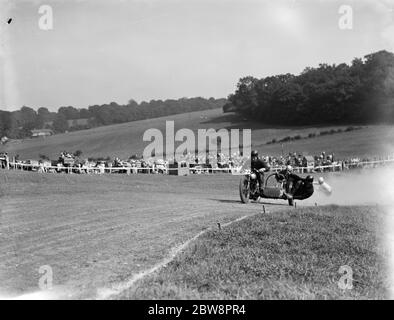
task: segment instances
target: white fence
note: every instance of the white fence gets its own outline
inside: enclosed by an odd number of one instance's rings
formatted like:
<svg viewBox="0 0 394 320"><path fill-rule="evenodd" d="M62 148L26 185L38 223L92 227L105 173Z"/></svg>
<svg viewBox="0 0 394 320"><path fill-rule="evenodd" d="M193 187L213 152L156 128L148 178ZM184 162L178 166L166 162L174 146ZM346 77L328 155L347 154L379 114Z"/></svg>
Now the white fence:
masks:
<svg viewBox="0 0 394 320"><path fill-rule="evenodd" d="M6 165L4 165L5 169L26 170L41 172L56 173L60 172L71 173L102 174L121 173L128 174L148 173L146 174L160 173L167 174L171 171L185 170L185 168L172 168L162 166L146 167L112 167L98 166L94 167L86 166L77 167L63 166L50 166L42 164L28 164L15 161L7 161ZM394 163L394 158L388 158L384 160L348 162L343 161L334 163L334 164L321 166L297 167L293 168L295 173L321 172L328 171L339 171L357 168L368 168L385 165L392 164ZM215 168L211 168L200 166L186 168L188 169L188 174L211 174L223 172L223 173L242 174L241 167ZM272 167L271 172L276 172L282 169L283 167ZM0 158L0 161L5 162L6 158Z"/></svg>

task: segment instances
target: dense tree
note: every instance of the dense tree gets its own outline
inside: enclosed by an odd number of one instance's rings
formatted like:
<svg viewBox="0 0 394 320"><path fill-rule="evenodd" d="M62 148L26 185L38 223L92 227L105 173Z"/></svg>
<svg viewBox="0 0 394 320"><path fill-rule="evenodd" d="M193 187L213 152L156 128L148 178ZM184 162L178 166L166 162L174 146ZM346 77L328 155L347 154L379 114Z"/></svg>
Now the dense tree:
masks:
<svg viewBox="0 0 394 320"><path fill-rule="evenodd" d="M321 64L316 68L306 68L300 75L296 76L289 74L279 75L258 79L251 77L244 77L239 80L236 91L228 97L229 103L225 105L224 111L234 111L247 117L256 118L266 123L275 124L309 124L348 123L352 122L369 123L394 122L394 54L386 51L380 51L366 56L362 59L357 58L353 60L351 65L344 64L336 65Z"/></svg>
<svg viewBox="0 0 394 320"><path fill-rule="evenodd" d="M171 99L163 101L161 100L152 100L149 102L141 102L139 105L135 100L130 99L127 105L120 105L115 102L109 104L95 105L80 109L70 106L59 108L58 112L50 112L45 108L39 108L36 113L32 108L24 107L22 109L12 112L0 111L0 135L6 135L11 138L21 138L30 136L30 130L35 128L37 129L49 127L53 129L56 133L60 133L66 130L80 130L98 126L107 125L151 118L181 113L217 108L221 108L227 101L226 99L207 99L199 98L183 98L176 100ZM70 127L67 120L75 120L78 119L84 119L83 124L72 125Z"/></svg>
<svg viewBox="0 0 394 320"><path fill-rule="evenodd" d="M60 107L58 111L59 114L63 114L64 116L67 120L72 119L77 119L80 117L79 110L71 106L67 106L69 107Z"/></svg>
<svg viewBox="0 0 394 320"><path fill-rule="evenodd" d="M53 122L53 129L55 132L56 133L61 133L66 131L67 129L68 131L68 124L67 119L63 113L58 113L56 116L55 120Z"/></svg>
<svg viewBox="0 0 394 320"><path fill-rule="evenodd" d="M12 116L11 112L5 111L1 111L0 109L0 138L4 136L10 137L11 136L12 126L13 125Z"/></svg>
<svg viewBox="0 0 394 320"><path fill-rule="evenodd" d="M46 122L49 121L51 121L51 114L47 108L44 108L42 107L37 110L37 115L36 119L35 128L42 128L44 127Z"/></svg>

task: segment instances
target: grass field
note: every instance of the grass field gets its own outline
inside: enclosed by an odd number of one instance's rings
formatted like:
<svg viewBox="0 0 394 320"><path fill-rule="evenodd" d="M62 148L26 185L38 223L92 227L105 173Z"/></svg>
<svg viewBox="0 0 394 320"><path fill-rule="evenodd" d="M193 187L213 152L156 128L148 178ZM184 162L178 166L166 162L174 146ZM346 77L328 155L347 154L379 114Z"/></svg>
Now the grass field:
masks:
<svg viewBox="0 0 394 320"><path fill-rule="evenodd" d="M358 192L356 187L366 183L361 178L346 176L342 178L336 175L326 178L336 191L331 198L321 197L318 192L309 201L297 202L297 209L289 208L284 200L264 200L260 203L240 204L238 192L238 176L219 174L213 176L195 175L184 177L156 175L91 175L43 174L0 170L0 297L18 295L37 291L40 275L38 271L41 266L48 265L53 269L54 298L98 298L99 293L130 281L134 276L149 269L167 259L175 248L203 231L209 231L190 245L188 252L176 258L179 264L171 264L152 279L154 292L140 290L145 287L139 284L137 295L133 286L111 297L116 298L153 296L184 298L196 296L235 297L231 287L240 284L247 291L239 293L239 297L274 297L285 296L295 298L338 298L341 294L331 286L328 291L324 289L329 280L337 279L338 264L349 264L362 276L361 281L366 283L365 288L346 295L352 298L379 298L386 297L380 286L385 277L383 273L376 278L375 273L382 270L381 257L376 253L383 233L382 220L384 214L374 204L382 199L388 201L393 198L377 190L382 181L377 174L360 174L377 192ZM350 204L373 204L372 208L315 207L315 200L320 204L347 203L344 199L348 193ZM208 230L239 218L259 215L218 232ZM260 293L247 278L256 279L254 272L263 277L258 285L265 283L267 291ZM276 292L276 286L280 286L280 279L285 279L284 285L290 289ZM213 281L214 286L205 288L202 282L204 277ZM278 281L276 268L286 271ZM225 287L227 291L217 291L216 285ZM173 295L171 289L182 290L178 295ZM213 264L224 267L222 274ZM273 270L272 278L262 279ZM299 272L307 271L304 281ZM287 261L282 261L285 257L284 252L289 253ZM201 271L201 277L191 278ZM169 280L161 283L160 276ZM267 215L261 215L264 206ZM381 176L387 177L387 172L382 172Z"/></svg>
<svg viewBox="0 0 394 320"><path fill-rule="evenodd" d="M40 174L24 172L0 171L0 294L14 295L38 290L39 266L50 265L53 270L55 287L59 287L62 293L69 292L72 297L96 297L97 289L109 287L114 284L124 281L136 273L144 270L166 257L172 248L192 237L199 232L214 225L218 222L225 223L241 216L253 214L261 208L258 204L243 206L238 199L238 176L219 175L214 178L201 176L180 177L156 175L115 175L97 176Z"/></svg>
<svg viewBox="0 0 394 320"><path fill-rule="evenodd" d="M113 157L127 158L133 154L141 154L148 143L143 141L143 133L150 128L157 128L165 135L165 120L171 120L175 122L175 130L182 128L188 128L196 132L197 129L243 128L252 129L252 141L253 147L259 150L264 154L277 155L283 153L281 144L266 145L266 143L274 138L279 140L287 136L293 136L297 135L306 136L310 133L317 133L331 129L344 128L348 126L302 127L279 127L265 126L253 121L241 121L235 114L223 114L221 109L215 109L171 116L107 126L86 130L56 135L51 137L35 139L26 139L22 141L13 141L4 146L0 146L0 151L6 151L12 156L19 154L21 159L38 159L40 153L56 160L62 150L73 152L80 149L83 153L83 157ZM390 126L369 126L360 130L290 142L283 145L283 152L301 152L308 154L318 154L323 151L336 154L337 157L368 156L385 155L394 151L394 128Z"/></svg>
<svg viewBox="0 0 394 320"><path fill-rule="evenodd" d="M387 258L384 254L382 227L384 214L379 207L348 207L326 206L317 208L306 208L261 214L236 223L222 230L213 230L206 233L199 238L165 268L141 281L135 286L118 297L133 299L383 299L388 298L388 289ZM341 289L338 284L342 275L339 271L341 266L350 266L353 272L352 289Z"/></svg>

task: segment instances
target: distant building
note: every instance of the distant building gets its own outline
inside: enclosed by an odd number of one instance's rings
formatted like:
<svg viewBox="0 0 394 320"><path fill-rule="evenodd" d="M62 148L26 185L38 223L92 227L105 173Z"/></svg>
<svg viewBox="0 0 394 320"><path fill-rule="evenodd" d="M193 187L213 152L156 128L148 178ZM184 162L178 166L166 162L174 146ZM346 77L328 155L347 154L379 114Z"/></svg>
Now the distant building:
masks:
<svg viewBox="0 0 394 320"><path fill-rule="evenodd" d="M304 156L302 163L304 167L314 167L315 165L315 160L313 156L307 155L308 156Z"/></svg>
<svg viewBox="0 0 394 320"><path fill-rule="evenodd" d="M50 129L33 129L35 130L31 130L32 138L37 137L43 137L50 136L54 134L52 130Z"/></svg>

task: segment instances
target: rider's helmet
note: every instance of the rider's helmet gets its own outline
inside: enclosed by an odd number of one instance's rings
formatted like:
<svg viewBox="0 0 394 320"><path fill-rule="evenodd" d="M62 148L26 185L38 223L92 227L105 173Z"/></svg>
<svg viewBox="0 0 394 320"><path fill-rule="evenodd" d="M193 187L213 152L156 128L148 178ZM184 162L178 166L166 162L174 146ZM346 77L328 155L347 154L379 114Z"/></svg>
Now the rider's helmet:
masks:
<svg viewBox="0 0 394 320"><path fill-rule="evenodd" d="M312 175L308 175L305 179L305 181L309 183L313 183L314 178L313 177Z"/></svg>
<svg viewBox="0 0 394 320"><path fill-rule="evenodd" d="M251 153L251 157L253 158L254 157L258 157L258 151L257 150L253 150Z"/></svg>
<svg viewBox="0 0 394 320"><path fill-rule="evenodd" d="M293 169L291 165L287 165L286 168L286 169L288 172L292 172Z"/></svg>

